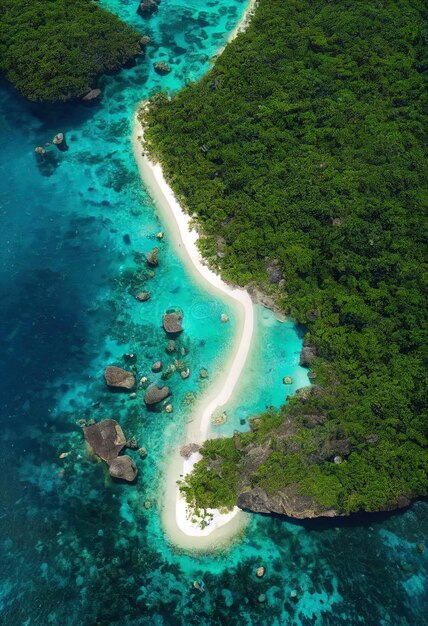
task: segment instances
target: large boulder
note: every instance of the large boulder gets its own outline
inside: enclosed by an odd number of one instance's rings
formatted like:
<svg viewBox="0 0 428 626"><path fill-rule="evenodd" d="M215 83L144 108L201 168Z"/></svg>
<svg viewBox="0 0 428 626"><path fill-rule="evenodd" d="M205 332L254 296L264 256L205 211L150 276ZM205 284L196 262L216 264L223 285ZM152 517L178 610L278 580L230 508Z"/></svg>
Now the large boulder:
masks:
<svg viewBox="0 0 428 626"><path fill-rule="evenodd" d="M114 419L107 419L92 425L84 426L84 435L86 440L96 455L108 463L115 459L126 445L126 439L120 426Z"/></svg>
<svg viewBox="0 0 428 626"><path fill-rule="evenodd" d="M112 388L131 389L135 386L135 379L134 375L130 372L118 367L114 366L109 366L104 370L104 375L107 385Z"/></svg>
<svg viewBox="0 0 428 626"><path fill-rule="evenodd" d="M182 327L183 315L182 311L174 311L172 312L167 312L163 317L163 327L166 332L174 335L182 332L183 328Z"/></svg>
<svg viewBox="0 0 428 626"><path fill-rule="evenodd" d="M158 387L158 385L154 383L148 387L146 392L144 396L144 400L145 404L149 406L156 404L160 402L169 396L171 392L168 386Z"/></svg>
<svg viewBox="0 0 428 626"><path fill-rule="evenodd" d="M114 478L122 480L129 482L133 482L137 475L138 471L135 463L129 456L126 455L115 458L110 464L109 469L109 474Z"/></svg>

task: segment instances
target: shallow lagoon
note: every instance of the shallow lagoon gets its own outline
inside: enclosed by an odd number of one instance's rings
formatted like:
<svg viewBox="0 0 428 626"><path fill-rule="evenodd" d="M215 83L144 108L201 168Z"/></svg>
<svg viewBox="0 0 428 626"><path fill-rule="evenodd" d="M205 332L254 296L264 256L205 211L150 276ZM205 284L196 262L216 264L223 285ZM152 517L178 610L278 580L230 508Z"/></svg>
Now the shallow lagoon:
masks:
<svg viewBox="0 0 428 626"><path fill-rule="evenodd" d="M0 262L2 375L0 381L2 433L0 445L0 622L6 626L60 624L73 625L139 624L170 625L193 624L267 625L304 624L425 624L427 547L421 555L416 546L427 537L427 503L418 503L402 514L304 526L255 515L244 534L218 556L180 554L165 542L156 504L161 499L162 472L169 450L176 445L189 411L189 391L199 395L221 367L224 352L230 349L234 331L233 315L222 303L192 284L166 240L161 244L160 267L146 285L154 297L144 305L133 300L132 289L143 266L133 256L157 245L156 234L162 227L138 177L129 138L136 103L161 87L175 89L209 69L209 61L240 17L246 4L229 0L205 3L200 0L183 3L162 0L158 16L145 21L135 14L136 0L104 0L103 4L152 37L156 44L135 68L105 79L102 107L28 105L2 82L0 96L2 150L0 156ZM258 336L236 405L228 407L229 420L218 432L230 433L245 418L268 405L279 405L290 390L281 384L282 376L292 374L295 388L305 381L305 372L297 367L300 340L292 323L278 324L270 312L257 308ZM107 393L100 374L107 363L121 363L123 352L136 351L138 371L144 373L159 356L168 363L160 317L169 306L180 306L185 312L185 333L182 339L193 373L187 381L172 376L174 414L149 413L126 395ZM137 486L114 485L107 479L105 469L87 455L76 419L114 417L150 451L145 461L137 461L140 472ZM41 164L34 159L33 149L64 130L71 149ZM168 60L174 71L163 79L150 66L156 60ZM192 588L194 578L205 580L206 590L203 594ZM267 576L257 581L254 568L265 563ZM207 367L211 378L200 382L198 368ZM219 322L222 311L231 315L228 325ZM64 460L57 458L62 451L71 452ZM289 596L297 590L297 602Z"/></svg>

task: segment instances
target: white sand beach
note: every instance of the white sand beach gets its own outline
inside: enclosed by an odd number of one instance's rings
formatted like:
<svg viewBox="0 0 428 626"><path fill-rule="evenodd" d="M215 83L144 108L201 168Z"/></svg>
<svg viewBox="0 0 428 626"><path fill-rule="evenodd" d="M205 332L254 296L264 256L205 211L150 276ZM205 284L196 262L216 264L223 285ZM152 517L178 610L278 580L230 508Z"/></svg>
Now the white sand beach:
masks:
<svg viewBox="0 0 428 626"><path fill-rule="evenodd" d="M134 151L142 180L154 199L171 240L181 260L195 279L208 291L221 296L232 308L237 318L237 332L234 345L229 358L224 364L223 374L217 377L209 391L192 410L192 419L188 424L182 444L191 443L202 443L208 436L211 416L225 405L232 397L238 381L244 369L251 345L254 328L254 314L253 303L247 291L229 286L214 272L208 268L197 247L198 232L192 227L190 216L183 210L165 179L161 165L150 161L143 151L144 130L136 114L132 139ZM248 516L236 507L228 513L221 513L217 510L208 510L212 517L204 528L190 520L191 513L179 490L177 483L181 477L191 472L194 464L201 458L197 452L187 460L181 457L178 450L173 453L168 466L162 520L168 537L177 546L189 549L210 549L227 541L246 524ZM240 21L228 39L229 42L247 27L256 7L256 0L251 0Z"/></svg>
<svg viewBox="0 0 428 626"><path fill-rule="evenodd" d="M211 387L209 392L192 410L192 419L189 423L182 443L201 443L207 438L211 416L225 405L232 397L234 390L244 368L253 336L254 320L253 303L246 290L233 288L226 284L220 276L207 267L196 245L198 235L191 225L191 218L181 207L164 177L161 165L150 161L143 153L141 142L144 130L136 117L133 138L133 146L142 179L155 201L172 243L175 247L180 258L194 278L208 291L227 300L237 317L238 329L231 355L224 365L224 374L218 377ZM180 547L206 549L223 542L232 536L245 522L247 516L236 507L225 515L215 510L209 511L214 517L204 529L189 520L189 512L185 501L180 494L176 481L189 472L200 457L196 452L187 461L180 456L178 449L174 454L168 467L165 500L162 517L165 529L171 541Z"/></svg>

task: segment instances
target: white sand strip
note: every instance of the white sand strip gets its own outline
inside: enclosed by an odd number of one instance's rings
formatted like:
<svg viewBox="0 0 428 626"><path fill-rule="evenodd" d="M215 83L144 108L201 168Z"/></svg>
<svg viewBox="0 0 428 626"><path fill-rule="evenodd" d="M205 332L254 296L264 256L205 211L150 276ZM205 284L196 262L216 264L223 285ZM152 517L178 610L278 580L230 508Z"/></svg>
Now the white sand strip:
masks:
<svg viewBox="0 0 428 626"><path fill-rule="evenodd" d="M188 425L183 443L201 443L208 437L211 416L231 400L237 383L244 369L251 345L254 327L254 313L252 301L247 291L229 286L217 274L207 267L196 245L198 233L192 226L190 217L181 207L165 179L161 165L150 161L143 151L144 130L136 115L132 140L135 155L142 180L154 199L171 240L187 269L203 288L227 301L237 316L237 333L231 354L224 366L224 372L211 387L208 395L204 396L192 412L194 418ZM191 513L176 484L179 479L192 471L193 465L201 458L199 454L195 454L185 461L176 450L173 455L168 466L165 500L162 512L162 519L167 535L173 543L182 548L209 549L228 541L247 522L247 516L237 507L227 513L221 513L217 510L208 510L213 519L202 529L198 522L191 521ZM239 23L230 36L229 41L245 30L254 13L257 0L251 0Z"/></svg>

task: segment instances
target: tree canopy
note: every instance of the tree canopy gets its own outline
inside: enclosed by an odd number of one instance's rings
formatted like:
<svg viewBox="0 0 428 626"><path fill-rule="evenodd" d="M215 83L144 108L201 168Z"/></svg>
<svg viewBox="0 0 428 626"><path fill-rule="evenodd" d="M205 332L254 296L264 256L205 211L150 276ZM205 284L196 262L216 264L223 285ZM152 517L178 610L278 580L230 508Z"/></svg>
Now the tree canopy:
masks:
<svg viewBox="0 0 428 626"><path fill-rule="evenodd" d="M157 94L145 115L147 150L162 163L176 195L201 222L205 234L201 246L204 254L226 279L241 285L256 284L275 297L279 306L307 328L305 343L317 349L310 365L317 393L294 399L280 411L261 416L270 428L250 432L236 450L236 439L207 442L194 475L187 480L185 490L198 506L232 505L242 485L239 478L247 471L245 489L259 484L269 493L292 484L322 505L342 511L378 510L400 497L427 494L426 337L426 252L427 162L425 153L427 121L427 5L420 0L366 1L261 0L249 29L228 45L204 79L188 86L171 99ZM247 464L246 446L264 444L273 450L257 469ZM290 437L283 438L281 428L291 418ZM320 420L308 428L308 416L318 416Z"/></svg>
<svg viewBox="0 0 428 626"><path fill-rule="evenodd" d="M117 70L127 61L140 51L140 35L115 16L101 8L92 0L28 0L24 3L13 0L0 0L0 69L27 99L34 101L65 101L83 94L91 88L96 77L102 73Z"/></svg>

